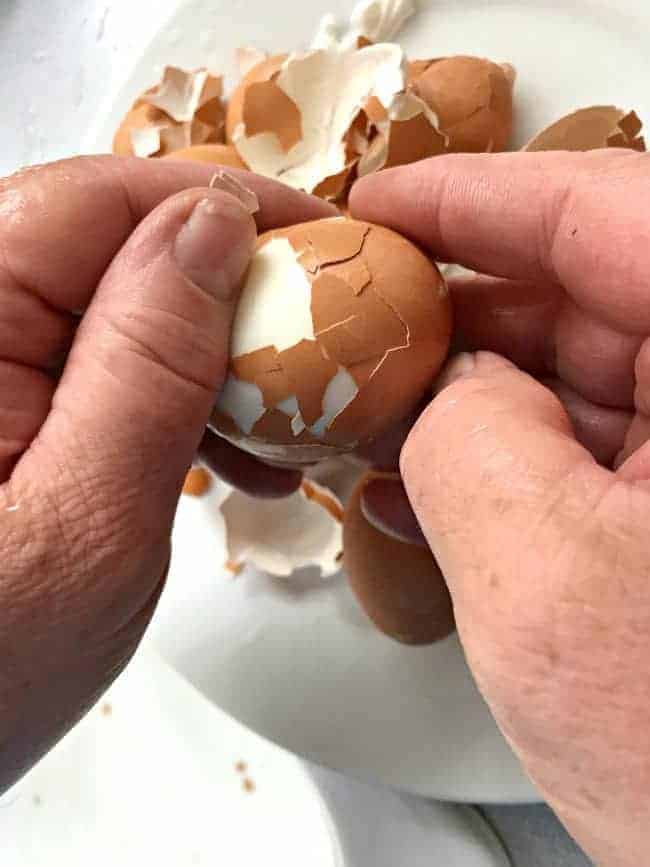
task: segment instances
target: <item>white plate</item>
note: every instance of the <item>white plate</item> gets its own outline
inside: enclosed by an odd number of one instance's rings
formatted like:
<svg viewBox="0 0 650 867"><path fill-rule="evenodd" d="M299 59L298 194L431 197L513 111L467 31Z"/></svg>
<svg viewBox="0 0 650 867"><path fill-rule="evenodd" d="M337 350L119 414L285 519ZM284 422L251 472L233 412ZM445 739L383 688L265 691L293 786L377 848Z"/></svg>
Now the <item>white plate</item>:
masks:
<svg viewBox="0 0 650 867"><path fill-rule="evenodd" d="M173 670L150 653L139 656L92 712L17 786L0 799L1 862L8 867L143 867L197 867L220 864L248 867L280 863L286 867L393 867L397 863L428 867L432 852L439 853L446 867L507 867L507 861L493 833L473 811L410 799L339 779L330 772L309 771L303 763L243 728L213 706ZM236 767L240 761L247 765L244 773ZM243 786L250 779L251 792Z"/></svg>
<svg viewBox="0 0 650 867"><path fill-rule="evenodd" d="M359 613L344 583L293 585L246 573L233 581L219 568L224 555L200 504L184 502L179 513L170 583L152 634L165 657L220 706L255 729L292 750L334 767L377 778L412 792L466 801L527 801L536 797L499 733L472 682L455 638L425 650L403 648L374 633ZM517 144L551 121L579 106L611 102L634 108L650 122L650 56L647 51L650 17L643 0L545 0L503 0L422 0L420 13L407 27L401 40L412 56L424 57L463 52L482 54L516 65ZM273 0L186 0L146 46L117 97L113 93L92 137L92 147L107 148L119 120L136 95L155 80L162 63L175 63L191 67L205 64L234 76L233 51L242 42L277 51L308 44L322 12L348 13L352 4L341 0Z"/></svg>

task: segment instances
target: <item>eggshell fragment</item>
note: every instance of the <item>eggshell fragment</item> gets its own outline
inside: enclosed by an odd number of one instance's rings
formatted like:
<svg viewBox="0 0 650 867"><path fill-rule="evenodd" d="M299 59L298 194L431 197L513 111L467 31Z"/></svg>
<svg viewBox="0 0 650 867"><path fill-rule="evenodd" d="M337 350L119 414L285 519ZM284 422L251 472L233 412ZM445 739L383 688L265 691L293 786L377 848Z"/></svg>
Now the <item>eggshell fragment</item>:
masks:
<svg viewBox="0 0 650 867"><path fill-rule="evenodd" d="M161 131L167 129L172 121L161 111L153 106L138 101L127 114L115 134L112 147L114 155L134 155L142 157L146 157L165 151L161 139Z"/></svg>
<svg viewBox="0 0 650 867"><path fill-rule="evenodd" d="M250 67L237 87L233 92L228 102L225 125L226 141L232 144L234 131L244 120L244 112L248 88L255 84L271 82L278 73L288 56L287 53L269 56L264 55Z"/></svg>
<svg viewBox="0 0 650 867"><path fill-rule="evenodd" d="M223 191L236 198L251 215L258 213L260 208L259 200L256 194L231 172L226 171L224 168L218 168L213 175L209 184L209 188Z"/></svg>
<svg viewBox="0 0 650 867"><path fill-rule="evenodd" d="M505 150L512 130L513 112L512 96L514 76L514 69L508 64L499 65L489 60L477 57L459 55L411 63L409 73L409 84L411 91L425 102L437 117L440 129L448 138L447 150L451 152L493 152Z"/></svg>
<svg viewBox="0 0 650 867"><path fill-rule="evenodd" d="M359 177L392 166L404 165L444 153L448 146L448 138L439 128L439 120L425 102L413 93L405 93L397 95L387 111L377 100L366 105L366 112L372 122L371 129L377 132L359 162L358 173Z"/></svg>
<svg viewBox="0 0 650 867"><path fill-rule="evenodd" d="M192 467L187 473L182 492L185 496L201 497L209 491L212 485L212 480L209 472L204 467Z"/></svg>
<svg viewBox="0 0 650 867"><path fill-rule="evenodd" d="M225 111L221 100L222 84L221 78L213 76L205 69L186 71L177 67L167 66L161 83L148 90L138 98L123 120L114 137L113 152L120 155L134 155L142 157L163 156L173 151L204 143L216 143L222 141Z"/></svg>
<svg viewBox="0 0 650 867"><path fill-rule="evenodd" d="M399 478L398 474L384 474L371 472L364 475L357 483L346 506L343 527L343 566L351 587L368 616L382 632L403 643L415 645L429 644L447 637L455 628L452 604L446 584L433 556L427 548L407 544L385 535L368 523L361 510L361 497L366 484L374 478Z"/></svg>
<svg viewBox="0 0 650 867"><path fill-rule="evenodd" d="M402 50L397 44L383 43L343 51L338 48L322 49L266 59L246 76L231 99L226 120L227 135L251 170L300 189L334 199L343 195L351 180L356 162L367 146L366 132L360 110L372 96L388 108L405 87L406 69Z"/></svg>
<svg viewBox="0 0 650 867"><path fill-rule="evenodd" d="M340 572L340 553L342 549L342 504L331 490L313 480L305 480L299 490L290 496L274 501L257 499L234 490L220 506L225 522L228 560L235 568L247 562L273 576L288 577L296 569L317 565L324 579Z"/></svg>
<svg viewBox="0 0 650 867"><path fill-rule="evenodd" d="M165 155L165 159L188 160L196 161L234 168L246 169L247 167L233 146L217 143L213 144L195 145L175 151Z"/></svg>
<svg viewBox="0 0 650 867"><path fill-rule="evenodd" d="M339 27L335 17L330 14L324 16L321 20L317 35L312 43L311 48L335 48L342 51L355 47L362 48L370 44L392 41L397 35L407 21L417 10L416 0L360 0L353 9L347 27L343 29Z"/></svg>
<svg viewBox="0 0 650 867"><path fill-rule="evenodd" d="M645 152L645 140L640 134L643 125L634 111L627 112L610 104L609 106L593 106L581 109L563 117L540 132L522 149L526 151L546 151L550 150L583 151L608 147L623 147Z"/></svg>
<svg viewBox="0 0 650 867"><path fill-rule="evenodd" d="M429 386L445 358L451 334L451 307L444 281L433 264L410 242L386 228L341 217L307 223L260 236L233 325L228 376L210 423L217 431L258 456L290 463L312 462L353 448L360 442L374 438L409 412Z"/></svg>

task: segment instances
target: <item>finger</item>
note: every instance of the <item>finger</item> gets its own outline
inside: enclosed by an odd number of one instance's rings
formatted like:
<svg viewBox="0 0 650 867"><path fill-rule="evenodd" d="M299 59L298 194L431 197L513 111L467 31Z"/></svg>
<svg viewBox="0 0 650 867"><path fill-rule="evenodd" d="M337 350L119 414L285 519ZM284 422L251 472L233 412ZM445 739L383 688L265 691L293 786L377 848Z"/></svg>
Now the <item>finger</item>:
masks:
<svg viewBox="0 0 650 867"><path fill-rule="evenodd" d="M633 418L625 437L622 447L614 459L613 464L621 477L634 481L650 479L650 455L644 446L650 441L650 416L638 412Z"/></svg>
<svg viewBox="0 0 650 867"><path fill-rule="evenodd" d="M559 379L543 379L543 384L559 398L570 420L577 440L604 466L611 466L623 445L632 420L632 413L593 404L582 397ZM378 478L368 482L363 491L361 499L361 507L365 517L374 527L396 539L413 544L427 544L403 486L398 480L387 478ZM643 429L644 441L648 438L648 425ZM444 373L439 390L445 383ZM635 448L641 443L637 441Z"/></svg>
<svg viewBox="0 0 650 867"><path fill-rule="evenodd" d="M10 285L14 290L24 289L37 295L51 307L68 312L84 309L108 265L140 221L168 197L190 187L207 187L214 173L214 167L204 164L106 156L76 158L27 170L0 182L0 212L3 216L0 233L0 286ZM337 214L336 208L317 198L295 191L283 184L233 169L229 170L258 196L261 208L256 218L259 230Z"/></svg>
<svg viewBox="0 0 650 867"><path fill-rule="evenodd" d="M55 383L43 373L11 362L0 362L0 483L8 478L17 460L31 442L41 426L49 410Z"/></svg>
<svg viewBox="0 0 650 867"><path fill-rule="evenodd" d="M633 418L632 412L599 405L587 400L561 380L555 378L541 380L560 400L571 422L576 439L604 466L612 466L617 455L622 448Z"/></svg>
<svg viewBox="0 0 650 867"><path fill-rule="evenodd" d="M361 507L361 497L366 484L378 476L370 472L359 480L346 505L343 528L344 568L351 587L365 611L379 629L401 642L411 644L430 644L447 636L454 628L453 612L447 587L433 556L427 547L406 544L380 532L366 520ZM393 479L399 481L394 473Z"/></svg>
<svg viewBox="0 0 650 867"><path fill-rule="evenodd" d="M480 683L502 717L505 697L496 684L505 659L500 653L511 653L543 641L542 631L562 627L548 622L553 615L553 602L569 589L576 575L592 575L594 565L581 560L594 555L600 507L614 486L615 476L599 466L573 435L570 422L559 401L549 390L502 359L487 352L461 358L446 370L446 384L414 428L402 452L402 473L409 498L428 541L452 591L459 628Z"/></svg>
<svg viewBox="0 0 650 867"><path fill-rule="evenodd" d="M557 318L553 338L554 370L559 377L587 400L608 406L629 409L633 407L635 376L635 361L642 343L642 337L622 333L599 321L581 309L569 299L565 299Z"/></svg>
<svg viewBox="0 0 650 867"><path fill-rule="evenodd" d="M615 462L619 467L618 472L619 476L630 481L646 481L650 479L650 341L646 339L637 356L635 366L635 374L636 384L634 398L634 403L637 411L628 432L623 447Z"/></svg>
<svg viewBox="0 0 650 867"><path fill-rule="evenodd" d="M44 369L52 369L59 363L63 353L70 347L78 319L71 315L58 312L47 305L41 298L18 287L0 267L0 358Z"/></svg>
<svg viewBox="0 0 650 867"><path fill-rule="evenodd" d="M555 321L563 293L556 287L523 281L516 281L479 274L471 276L454 277L448 281L454 308L454 326L465 350L487 350L504 356L521 368L535 373L547 371L553 355L552 344Z"/></svg>
<svg viewBox="0 0 650 867"><path fill-rule="evenodd" d="M452 278L449 283L454 306L455 326L466 350L488 350L504 356L521 368L534 373L555 372L579 394L593 403L629 409L633 403L635 360L643 338L621 333L600 322L580 308L557 288L477 274Z"/></svg>
<svg viewBox="0 0 650 867"><path fill-rule="evenodd" d="M257 460L251 455L239 449L210 430L206 430L199 448L199 455L202 461L225 482L251 496L266 498L277 498L288 496L299 488L302 480L302 472L274 467Z"/></svg>
<svg viewBox="0 0 650 867"><path fill-rule="evenodd" d="M353 215L386 225L416 240L441 260L459 263L477 271L510 278L563 286L579 305L613 326L639 335L650 327L647 275L650 267L645 206L650 189L650 175L644 155L610 149L583 154L533 153L443 156L370 175L358 181L351 191L350 206Z"/></svg>
<svg viewBox="0 0 650 867"><path fill-rule="evenodd" d="M49 414L36 443L16 467L11 483L28 487L34 476L55 487L56 498L65 506L70 499L78 503L79 490L102 518L94 522L94 534L110 534L113 549L130 550L133 557L147 558L153 550L161 550L169 530L185 474L198 445L226 369L230 324L243 275L248 265L256 237L254 221L236 198L215 190L188 190L165 201L139 225L108 269L81 324ZM86 557L106 555L100 540Z"/></svg>
<svg viewBox="0 0 650 867"><path fill-rule="evenodd" d="M428 545L413 511L400 478L387 478L377 477L366 484L361 494L361 509L365 518L373 527L389 536L402 542L418 545Z"/></svg>
<svg viewBox="0 0 650 867"><path fill-rule="evenodd" d="M647 657L647 533L650 496L646 485L634 485L600 467L571 434L569 422L557 398L535 380L503 362L479 353L463 374L444 389L421 418L403 451L402 472L414 508L451 590L458 627L468 662L495 718L543 795L583 841L594 843L593 818L604 799L619 803L622 777L638 797L646 780L634 774L635 761L617 778L621 757L611 751L612 719L621 731L642 730L647 716L647 685L638 681ZM585 790L584 767L597 765L600 756L606 757ZM633 812L632 799L620 815ZM614 652L618 664L608 666ZM576 744L583 745L577 762Z"/></svg>
<svg viewBox="0 0 650 867"><path fill-rule="evenodd" d="M426 396L416 409L385 433L372 442L364 444L356 450L355 455L377 470L396 471L399 466L399 454L411 428L430 400Z"/></svg>

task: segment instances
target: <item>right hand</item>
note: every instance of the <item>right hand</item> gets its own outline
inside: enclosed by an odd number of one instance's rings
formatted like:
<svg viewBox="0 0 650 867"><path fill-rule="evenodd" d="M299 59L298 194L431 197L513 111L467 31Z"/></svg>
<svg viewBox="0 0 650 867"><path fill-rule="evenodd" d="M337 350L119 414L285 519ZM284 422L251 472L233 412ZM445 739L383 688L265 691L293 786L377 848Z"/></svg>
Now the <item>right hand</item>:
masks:
<svg viewBox="0 0 650 867"><path fill-rule="evenodd" d="M363 178L352 191L352 214L389 226L413 238L440 260L456 262L488 275L463 278L452 284L458 327L471 352L452 360L438 385L438 394L413 428L402 452L401 468L408 497L424 535L440 565L452 595L459 632L471 670L498 723L541 792L582 846L603 867L646 864L650 845L650 457L650 157L620 150L581 154L453 155ZM387 530L394 517L386 508L376 519ZM394 502L401 491L396 487L382 496ZM367 490L366 514L373 515L372 495Z"/></svg>

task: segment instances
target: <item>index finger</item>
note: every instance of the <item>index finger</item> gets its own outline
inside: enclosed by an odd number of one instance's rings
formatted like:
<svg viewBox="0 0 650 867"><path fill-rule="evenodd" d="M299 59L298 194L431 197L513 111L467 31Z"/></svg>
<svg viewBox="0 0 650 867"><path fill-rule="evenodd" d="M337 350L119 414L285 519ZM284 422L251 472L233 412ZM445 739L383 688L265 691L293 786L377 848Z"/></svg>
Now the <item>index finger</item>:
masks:
<svg viewBox="0 0 650 867"><path fill-rule="evenodd" d="M462 154L442 156L367 176L354 185L350 200L351 214L388 226L420 243L438 259L458 263L480 272L507 278L562 285L578 304L614 326L631 333L641 333L650 327L650 250L646 203L650 195L650 155L610 149L585 153Z"/></svg>
<svg viewBox="0 0 650 867"><path fill-rule="evenodd" d="M214 166L197 163L138 159L131 157L97 156L74 158L25 170L0 182L0 281L27 289L58 310L75 311L86 307L95 288L110 262L140 221L166 198L188 188L208 186L215 170ZM260 207L256 220L260 231L289 224L338 214L337 210L323 201L291 189L285 185L237 169L227 169L258 196Z"/></svg>

